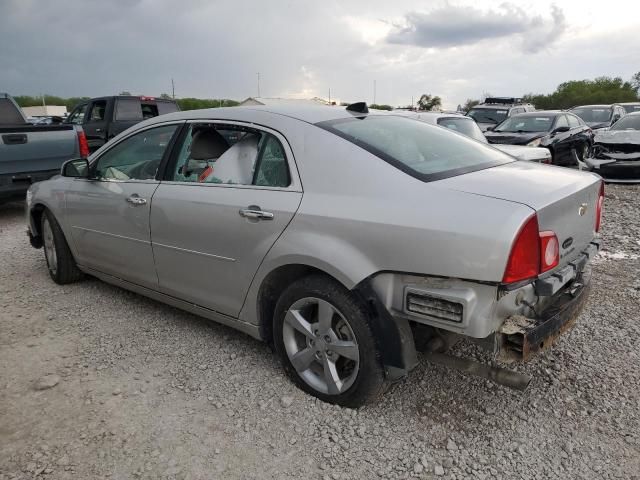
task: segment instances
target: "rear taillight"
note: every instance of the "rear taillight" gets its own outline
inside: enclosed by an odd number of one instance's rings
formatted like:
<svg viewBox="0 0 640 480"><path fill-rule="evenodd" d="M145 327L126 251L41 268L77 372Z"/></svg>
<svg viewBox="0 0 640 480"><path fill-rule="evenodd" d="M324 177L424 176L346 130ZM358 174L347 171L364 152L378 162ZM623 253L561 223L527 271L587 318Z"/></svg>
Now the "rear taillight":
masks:
<svg viewBox="0 0 640 480"><path fill-rule="evenodd" d="M540 273L543 273L556 267L559 263L559 243L557 237L553 231L544 231L539 233L540 241Z"/></svg>
<svg viewBox="0 0 640 480"><path fill-rule="evenodd" d="M596 208L595 231L599 232L601 224L603 208L604 197L605 193L604 188L604 182L601 182L598 198L597 199Z"/></svg>
<svg viewBox="0 0 640 480"><path fill-rule="evenodd" d="M503 283L512 283L534 278L539 274L540 264L540 241L537 216L534 214L526 221L520 230L512 246L506 268L503 277Z"/></svg>
<svg viewBox="0 0 640 480"><path fill-rule="evenodd" d="M559 262L559 244L556 234L551 231L539 231L537 215L534 214L526 220L519 232L512 246L509 258L503 277L503 283L515 283L531 279L558 266Z"/></svg>
<svg viewBox="0 0 640 480"><path fill-rule="evenodd" d="M85 131L79 130L77 133L78 142L79 146L79 150L80 156L84 158L88 157L90 153L88 144L86 136L84 132Z"/></svg>

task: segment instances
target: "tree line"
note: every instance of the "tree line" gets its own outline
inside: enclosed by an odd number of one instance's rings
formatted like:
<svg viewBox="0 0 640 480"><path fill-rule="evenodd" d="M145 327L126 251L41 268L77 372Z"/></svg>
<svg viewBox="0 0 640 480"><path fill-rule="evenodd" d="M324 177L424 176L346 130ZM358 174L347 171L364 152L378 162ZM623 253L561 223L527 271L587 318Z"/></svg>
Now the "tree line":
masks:
<svg viewBox="0 0 640 480"><path fill-rule="evenodd" d="M67 97L69 98L46 94L43 96L37 96L21 95L13 97L20 107L41 106L44 104L51 105L65 106L69 112L77 105L90 99L90 97ZM181 110L189 110L235 106L239 104L239 101L228 99L207 99L193 98L192 97L175 99ZM161 94L159 98L170 99L173 98L167 94ZM121 92L121 95L130 95L130 92Z"/></svg>

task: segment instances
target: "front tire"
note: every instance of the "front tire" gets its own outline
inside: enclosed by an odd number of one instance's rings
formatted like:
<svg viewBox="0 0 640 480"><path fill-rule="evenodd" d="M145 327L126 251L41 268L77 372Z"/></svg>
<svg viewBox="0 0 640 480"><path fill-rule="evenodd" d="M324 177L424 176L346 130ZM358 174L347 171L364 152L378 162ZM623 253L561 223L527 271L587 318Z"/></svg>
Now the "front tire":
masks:
<svg viewBox="0 0 640 480"><path fill-rule="evenodd" d="M72 283L79 280L82 276L81 272L78 268L60 226L51 212L47 209L42 216L41 229L45 256L49 273L54 282L61 285Z"/></svg>
<svg viewBox="0 0 640 480"><path fill-rule="evenodd" d="M361 301L339 283L323 275L312 275L296 281L284 291L277 303L274 318L274 344L287 374L300 389L326 402L354 408L373 402L386 390L386 384L378 347L368 321L367 310Z"/></svg>

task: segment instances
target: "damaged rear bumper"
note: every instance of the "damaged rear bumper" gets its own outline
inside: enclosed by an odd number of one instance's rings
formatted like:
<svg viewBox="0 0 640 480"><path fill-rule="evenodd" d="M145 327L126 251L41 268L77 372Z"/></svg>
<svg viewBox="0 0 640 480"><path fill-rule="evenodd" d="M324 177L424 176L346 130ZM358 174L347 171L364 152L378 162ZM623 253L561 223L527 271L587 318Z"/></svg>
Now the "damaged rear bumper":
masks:
<svg viewBox="0 0 640 480"><path fill-rule="evenodd" d="M499 331L497 346L499 358L504 361L526 361L540 351L553 345L559 336L570 329L574 325L588 298L591 286L591 268L587 264L578 275L558 293L542 312L534 318L517 315L508 318Z"/></svg>

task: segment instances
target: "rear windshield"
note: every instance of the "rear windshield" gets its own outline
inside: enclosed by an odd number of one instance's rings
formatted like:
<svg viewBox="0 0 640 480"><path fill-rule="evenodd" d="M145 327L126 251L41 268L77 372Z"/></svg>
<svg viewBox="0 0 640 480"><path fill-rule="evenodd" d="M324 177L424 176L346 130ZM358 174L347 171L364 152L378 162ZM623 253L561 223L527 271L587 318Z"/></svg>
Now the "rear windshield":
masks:
<svg viewBox="0 0 640 480"><path fill-rule="evenodd" d="M582 120L589 123L602 122L608 122L612 115L612 109L607 107L583 107L579 108L575 108L570 111L583 119Z"/></svg>
<svg viewBox="0 0 640 480"><path fill-rule="evenodd" d="M628 115L623 117L614 124L609 130L640 130L640 113L635 115Z"/></svg>
<svg viewBox="0 0 640 480"><path fill-rule="evenodd" d="M528 116L520 116L516 115L508 119L495 128L494 131L499 132L516 132L520 133L527 132L545 132L550 131L556 116L542 115Z"/></svg>
<svg viewBox="0 0 640 480"><path fill-rule="evenodd" d="M503 121L507 117L508 113L508 109L499 109L477 108L473 108L468 112L468 116L472 117L476 122L481 123L490 123L497 124Z"/></svg>
<svg viewBox="0 0 640 480"><path fill-rule="evenodd" d="M462 118L452 117L448 118L444 117L437 120L438 125L458 132L481 142L486 143L488 142L478 126L475 121L469 118Z"/></svg>
<svg viewBox="0 0 640 480"><path fill-rule="evenodd" d="M24 124L25 120L24 119L14 104L9 99L5 98L0 98L0 124Z"/></svg>
<svg viewBox="0 0 640 480"><path fill-rule="evenodd" d="M492 148L486 147L471 139L431 125L408 118L396 116L376 116L358 117L321 122L316 125L337 135L355 144L399 169L423 181L430 181L462 174L512 162L513 158Z"/></svg>

